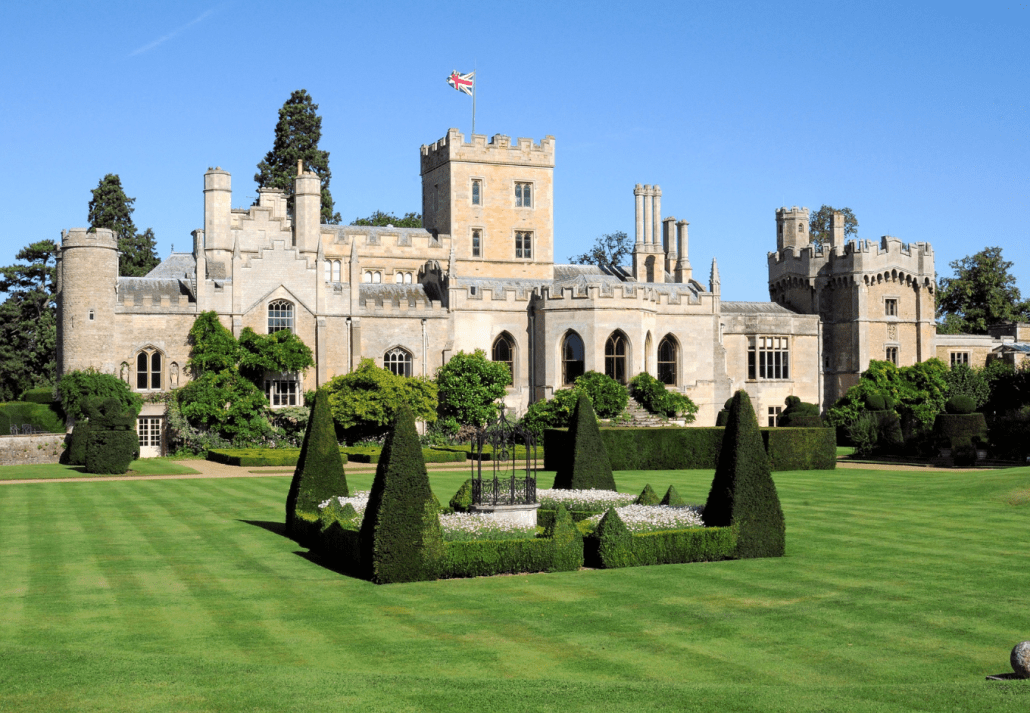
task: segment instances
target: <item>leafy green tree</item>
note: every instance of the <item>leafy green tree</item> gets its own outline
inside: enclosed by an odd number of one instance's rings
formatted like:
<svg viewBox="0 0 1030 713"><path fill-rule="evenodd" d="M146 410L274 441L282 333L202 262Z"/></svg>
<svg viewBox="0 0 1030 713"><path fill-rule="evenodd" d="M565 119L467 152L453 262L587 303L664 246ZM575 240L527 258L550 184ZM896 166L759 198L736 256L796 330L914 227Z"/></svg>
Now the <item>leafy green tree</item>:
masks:
<svg viewBox="0 0 1030 713"><path fill-rule="evenodd" d="M595 413L602 418L612 418L622 413L627 406L629 397L626 388L614 379L604 374L594 371L588 371L575 379L575 387L588 395Z"/></svg>
<svg viewBox="0 0 1030 713"><path fill-rule="evenodd" d="M991 385L984 373L984 369L972 369L964 364L955 364L946 375L949 397L966 396L973 400L974 408L980 408L986 404L990 398L991 392Z"/></svg>
<svg viewBox="0 0 1030 713"><path fill-rule="evenodd" d="M181 413L191 425L216 432L220 437L236 443L252 442L272 435L273 431L266 412L268 404L261 387L265 372L299 372L313 365L312 351L288 329L268 335L259 335L248 329L244 329L238 342L219 320L215 312L209 311L198 316L190 330L188 338L192 350L186 366L193 376L192 380L178 391L176 396Z"/></svg>
<svg viewBox="0 0 1030 713"><path fill-rule="evenodd" d="M618 267L626 257L632 254L633 244L623 230L612 233L602 235L596 239L594 244L587 252L568 258L571 264L590 264L602 267Z"/></svg>
<svg viewBox="0 0 1030 713"><path fill-rule="evenodd" d="M134 418L142 408L142 400L139 395L131 391L126 383L112 375L102 373L92 367L85 370L74 370L63 375L57 384L57 392L63 409L68 416L77 420L89 416L90 404L113 399L119 403L123 411L131 412Z"/></svg>
<svg viewBox="0 0 1030 713"><path fill-rule="evenodd" d="M438 389L438 413L442 418L453 417L459 423L465 425L483 426L488 421L496 418L499 406L498 401L504 397L508 385L512 383L512 375L506 364L488 360L483 349L477 349L471 355L460 351L437 371L436 382Z"/></svg>
<svg viewBox="0 0 1030 713"><path fill-rule="evenodd" d="M738 530L738 558L748 558L784 556L785 548L785 521L753 406L746 392L739 390L734 396L716 470L702 517L706 527L736 526Z"/></svg>
<svg viewBox="0 0 1030 713"><path fill-rule="evenodd" d="M420 377L403 377L376 366L373 360L367 358L362 360L357 369L348 374L338 376L329 381L325 388L330 394L330 404L336 425L350 442L370 437L379 437L387 433L400 407L406 405L418 420L433 422L437 419L438 391L436 384Z"/></svg>
<svg viewBox="0 0 1030 713"><path fill-rule="evenodd" d="M871 360L868 368L861 376L859 383L851 388L829 409L828 419L834 426L848 426L868 410L867 401L874 396L882 397L886 410L895 410L900 417L914 419L925 428L931 427L936 417L944 408L948 392L947 367L940 359L932 358L911 366L899 368L890 362Z"/></svg>
<svg viewBox="0 0 1030 713"><path fill-rule="evenodd" d="M26 389L52 385L56 377L56 306L54 302L57 246L53 241L45 240L33 243L19 251L15 257L24 263L0 268L0 292L6 293L6 298L0 306L0 402L17 399Z"/></svg>
<svg viewBox="0 0 1030 713"><path fill-rule="evenodd" d="M844 233L845 239L857 236L858 221L851 209L846 207L838 209L824 204L820 209L810 216L809 233L810 240L825 245L829 245L832 235L832 217L835 212L843 213L844 220Z"/></svg>
<svg viewBox="0 0 1030 713"><path fill-rule="evenodd" d="M331 176L328 151L319 150L322 119L317 113L318 107L304 88L293 92L280 109L276 126L273 147L257 166L258 170L254 178L260 188L277 188L283 190L288 200L288 211L293 214L293 192L298 160L302 161L306 170L312 171L320 177L321 191L321 219L324 224L340 224L340 214L334 211L334 203L329 188Z"/></svg>
<svg viewBox="0 0 1030 713"><path fill-rule="evenodd" d="M938 333L945 334L965 333L986 334L989 327L1000 323L1016 321L1030 321L1030 300L1023 301L1015 279L1009 272L1014 263L1003 259L1001 247L988 247L976 254L951 262L950 266L955 272L954 277L940 277L937 296Z"/></svg>
<svg viewBox="0 0 1030 713"><path fill-rule="evenodd" d="M422 215L414 212L405 213L403 217L398 217L392 214L376 210L366 218L357 218L352 221L352 225L359 226L373 226L384 227L388 225L399 228L418 228L422 227Z"/></svg>
<svg viewBox="0 0 1030 713"><path fill-rule="evenodd" d="M151 227L139 235L132 219L134 198L128 198L123 189L120 178L117 174L107 174L99 182L97 188L92 190L88 216L91 233L100 228L114 230L118 235L119 261L119 275L124 276L144 276L160 263L156 253L156 241Z"/></svg>

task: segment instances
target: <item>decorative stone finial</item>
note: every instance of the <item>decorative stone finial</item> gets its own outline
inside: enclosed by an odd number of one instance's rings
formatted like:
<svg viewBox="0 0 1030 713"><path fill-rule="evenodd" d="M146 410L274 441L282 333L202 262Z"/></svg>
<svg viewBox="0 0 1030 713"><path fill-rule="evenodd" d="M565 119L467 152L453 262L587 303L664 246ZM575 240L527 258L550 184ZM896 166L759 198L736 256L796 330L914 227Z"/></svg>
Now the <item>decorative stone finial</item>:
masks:
<svg viewBox="0 0 1030 713"><path fill-rule="evenodd" d="M713 257L710 276L710 292L716 294L720 294L720 278L716 259Z"/></svg>
<svg viewBox="0 0 1030 713"><path fill-rule="evenodd" d="M298 159L297 164L297 176L302 176L304 171L303 168L303 163L302 159Z"/></svg>
<svg viewBox="0 0 1030 713"><path fill-rule="evenodd" d="M1015 674L1022 679L1030 678L1030 641L1022 641L1015 646L1012 651L1010 657L1010 661Z"/></svg>

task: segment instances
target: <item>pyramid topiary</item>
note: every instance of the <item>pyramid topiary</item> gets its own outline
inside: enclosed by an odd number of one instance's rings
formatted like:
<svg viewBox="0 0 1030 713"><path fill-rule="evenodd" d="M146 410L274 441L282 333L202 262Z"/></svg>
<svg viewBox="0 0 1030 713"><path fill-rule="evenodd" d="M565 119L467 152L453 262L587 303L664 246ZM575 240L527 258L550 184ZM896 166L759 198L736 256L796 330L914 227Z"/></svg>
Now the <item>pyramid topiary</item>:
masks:
<svg viewBox="0 0 1030 713"><path fill-rule="evenodd" d="M318 504L334 496L347 496L349 493L329 402L328 391L323 388L317 392L286 502L286 533L294 538L297 534L296 521L297 513L303 513L312 518L318 518Z"/></svg>
<svg viewBox="0 0 1030 713"><path fill-rule="evenodd" d="M745 558L783 556L785 549L785 522L754 410L747 394L741 389L734 397L717 467L702 517L707 527L737 526L738 530L738 557Z"/></svg>
<svg viewBox="0 0 1030 713"><path fill-rule="evenodd" d="M595 414L589 399L585 394L580 393L572 418L567 441L572 443L572 452L562 462L555 476L553 489L592 489L615 490L616 486L612 472L610 460L600 434Z"/></svg>
<svg viewBox="0 0 1030 713"><path fill-rule="evenodd" d="M564 505L559 503L555 517L545 530L544 537L551 540L554 547L554 557L550 571L574 571L580 569L584 564L583 543L583 537Z"/></svg>
<svg viewBox="0 0 1030 713"><path fill-rule="evenodd" d="M670 485L670 486L665 495L659 504L667 506L680 507L685 506L687 503L678 493L674 486Z"/></svg>
<svg viewBox="0 0 1030 713"><path fill-rule="evenodd" d="M472 502L472 479L466 479L462 485L451 499L449 505L454 512L467 512Z"/></svg>
<svg viewBox="0 0 1030 713"><path fill-rule="evenodd" d="M661 500L657 494L652 488L650 484L646 484L644 488L638 497L634 502L634 504L651 506L660 504Z"/></svg>
<svg viewBox="0 0 1030 713"><path fill-rule="evenodd" d="M616 568L633 566L637 563L632 551L632 535L618 514L615 508L609 508L600 521L593 536L597 539L597 553L601 566L605 568Z"/></svg>
<svg viewBox="0 0 1030 713"><path fill-rule="evenodd" d="M433 497L412 413L405 404L398 410L381 454L360 531L360 552L365 575L372 581L379 584L431 580L437 577L437 566L444 549L438 514L439 504Z"/></svg>

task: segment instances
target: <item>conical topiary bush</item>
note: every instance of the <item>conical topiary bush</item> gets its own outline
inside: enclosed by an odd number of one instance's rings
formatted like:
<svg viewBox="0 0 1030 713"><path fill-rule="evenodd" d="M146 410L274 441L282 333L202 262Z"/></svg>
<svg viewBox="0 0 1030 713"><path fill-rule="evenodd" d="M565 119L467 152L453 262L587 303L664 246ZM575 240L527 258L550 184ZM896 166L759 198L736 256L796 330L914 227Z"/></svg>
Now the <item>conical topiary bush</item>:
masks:
<svg viewBox="0 0 1030 713"><path fill-rule="evenodd" d="M553 489L592 489L615 490L616 487L609 458L601 437L596 417L589 398L584 393L580 393L572 418L566 443L572 443L572 452L563 458L554 480Z"/></svg>
<svg viewBox="0 0 1030 713"><path fill-rule="evenodd" d="M665 495L659 504L674 507L681 507L687 505L686 501L678 493L674 486L670 485Z"/></svg>
<svg viewBox="0 0 1030 713"><path fill-rule="evenodd" d="M317 520L319 504L334 496L347 496L349 493L329 402L329 393L324 389L319 389L314 402L286 503L286 529L289 536L297 535L296 520L298 513L307 514L312 521Z"/></svg>
<svg viewBox="0 0 1030 713"><path fill-rule="evenodd" d="M439 559L444 548L438 515L439 504L433 497L411 409L405 405L399 409L381 454L360 531L360 548L362 564L368 579L379 584L436 579Z"/></svg>
<svg viewBox="0 0 1030 713"><path fill-rule="evenodd" d="M661 500L657 494L649 484L646 484L643 490L634 502L634 504L650 506L661 504Z"/></svg>
<svg viewBox="0 0 1030 713"><path fill-rule="evenodd" d="M785 549L785 522L755 413L747 394L741 389L734 397L717 467L702 517L707 527L735 525L738 529L738 558L749 558L783 556Z"/></svg>

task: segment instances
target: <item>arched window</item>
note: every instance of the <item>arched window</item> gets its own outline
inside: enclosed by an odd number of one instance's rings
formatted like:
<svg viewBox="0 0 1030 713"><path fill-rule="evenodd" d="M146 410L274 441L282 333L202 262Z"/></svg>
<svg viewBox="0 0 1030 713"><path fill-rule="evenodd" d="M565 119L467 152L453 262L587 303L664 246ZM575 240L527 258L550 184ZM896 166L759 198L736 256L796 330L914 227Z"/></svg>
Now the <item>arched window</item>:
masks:
<svg viewBox="0 0 1030 713"><path fill-rule="evenodd" d="M324 278L325 282L331 282L331 261L327 260L324 263Z"/></svg>
<svg viewBox="0 0 1030 713"><path fill-rule="evenodd" d="M513 384L514 374L514 359L515 355L514 340L506 333L502 333L494 342L492 350L492 361L506 364L510 372Z"/></svg>
<svg viewBox="0 0 1030 713"><path fill-rule="evenodd" d="M136 359L136 390L161 390L162 355L158 350L152 347L147 347L138 353Z"/></svg>
<svg viewBox="0 0 1030 713"><path fill-rule="evenodd" d="M294 313L293 304L285 300L277 300L270 303L268 307L268 334L272 334L281 330L288 330L293 331L294 327Z"/></svg>
<svg viewBox="0 0 1030 713"><path fill-rule="evenodd" d="M372 284L378 284L382 283L382 271L375 271L372 275Z"/></svg>
<svg viewBox="0 0 1030 713"><path fill-rule="evenodd" d="M386 352L384 356L384 368L390 371L395 375L409 377L412 375L412 358L411 353L401 347L397 347Z"/></svg>
<svg viewBox="0 0 1030 713"><path fill-rule="evenodd" d="M667 385L676 385L677 381L677 346L675 340L668 335L661 340L658 348L657 375L658 380Z"/></svg>
<svg viewBox="0 0 1030 713"><path fill-rule="evenodd" d="M367 284L373 283L372 282L372 275L371 271L365 271L363 274L363 282Z"/></svg>
<svg viewBox="0 0 1030 713"><path fill-rule="evenodd" d="M563 384L568 385L573 383L575 379L585 373L584 346L582 339L574 332L569 332L563 340L562 349Z"/></svg>
<svg viewBox="0 0 1030 713"><path fill-rule="evenodd" d="M403 284L404 280L404 274L401 272L395 272L395 284Z"/></svg>
<svg viewBox="0 0 1030 713"><path fill-rule="evenodd" d="M626 384L626 371L627 341L625 336L620 332L616 331L607 339L605 347L605 371L606 375L614 379L620 383Z"/></svg>
<svg viewBox="0 0 1030 713"><path fill-rule="evenodd" d="M339 282L341 279L341 261L335 259L332 263L332 282Z"/></svg>
<svg viewBox="0 0 1030 713"><path fill-rule="evenodd" d="M404 274L404 284L412 284L413 280L413 273L409 272L408 272Z"/></svg>
<svg viewBox="0 0 1030 713"><path fill-rule="evenodd" d="M646 336L644 348L644 360L645 366L644 371L651 375L652 371L652 358L653 340L650 331L648 331Z"/></svg>

